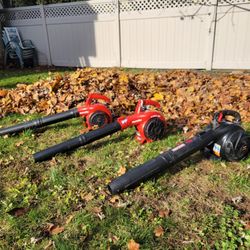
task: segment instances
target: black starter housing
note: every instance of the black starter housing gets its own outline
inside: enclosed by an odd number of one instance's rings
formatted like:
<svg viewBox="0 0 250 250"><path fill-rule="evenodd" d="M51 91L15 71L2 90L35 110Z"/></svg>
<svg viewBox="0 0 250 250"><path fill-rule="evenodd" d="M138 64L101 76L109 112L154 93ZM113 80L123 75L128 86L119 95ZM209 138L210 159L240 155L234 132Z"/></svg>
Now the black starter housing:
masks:
<svg viewBox="0 0 250 250"><path fill-rule="evenodd" d="M230 127L230 130L217 141L207 146L204 150L205 155L208 156L214 155L216 158L220 158L227 161L239 161L243 159L247 156L250 151L250 135L248 135L242 127L236 124L232 124Z"/></svg>

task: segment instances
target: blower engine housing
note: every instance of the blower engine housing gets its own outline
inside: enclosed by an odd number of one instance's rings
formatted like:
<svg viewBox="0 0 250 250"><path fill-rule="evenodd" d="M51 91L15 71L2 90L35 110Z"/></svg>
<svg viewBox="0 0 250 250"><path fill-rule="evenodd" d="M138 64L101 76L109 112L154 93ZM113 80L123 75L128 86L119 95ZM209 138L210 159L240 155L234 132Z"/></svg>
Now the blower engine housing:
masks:
<svg viewBox="0 0 250 250"><path fill-rule="evenodd" d="M207 146L203 151L207 157L215 156L216 158L220 158L227 161L239 161L244 158L249 154L250 150L250 136L241 126L241 117L239 113L235 111L231 110L224 110L215 113L213 119L212 124L209 125L206 130L215 129L221 125L226 124L230 125L225 134L216 141ZM233 118L233 121L229 121L227 118L229 117Z"/></svg>
<svg viewBox="0 0 250 250"><path fill-rule="evenodd" d="M100 128L106 125L112 121L112 116L111 112L105 104L97 103L93 104L92 101L95 100L102 100L109 104L110 100L105 96L96 93L92 93L87 98L85 106L79 107L78 109L79 115L85 119L88 129L93 129L96 127Z"/></svg>
<svg viewBox="0 0 250 250"><path fill-rule="evenodd" d="M137 129L135 138L138 142L142 144L148 142L152 142L161 139L164 135L165 131L166 123L164 116L159 111L151 109L151 106L155 108L160 109L160 105L158 102L151 100L139 100L134 114L125 118L121 117L116 120L121 126L122 130L135 125L136 131Z"/></svg>
<svg viewBox="0 0 250 250"><path fill-rule="evenodd" d="M155 141L160 139L164 136L165 130L165 121L160 117L154 117L149 120L144 122L140 124L135 128L137 129L136 136L136 140L140 142L146 142L144 141L150 142Z"/></svg>
<svg viewBox="0 0 250 250"><path fill-rule="evenodd" d="M230 127L231 131L229 131L221 138L204 149L204 152L209 156L213 155L224 160L231 161L239 161L247 156L250 151L250 136L246 134L246 132L239 126L235 125Z"/></svg>

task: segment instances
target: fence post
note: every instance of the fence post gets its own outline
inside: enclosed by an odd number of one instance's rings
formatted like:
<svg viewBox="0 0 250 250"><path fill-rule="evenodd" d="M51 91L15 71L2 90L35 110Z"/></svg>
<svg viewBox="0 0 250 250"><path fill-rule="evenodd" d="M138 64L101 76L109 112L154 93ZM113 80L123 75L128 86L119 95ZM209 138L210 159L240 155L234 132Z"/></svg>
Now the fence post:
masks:
<svg viewBox="0 0 250 250"><path fill-rule="evenodd" d="M52 65L51 54L49 41L48 34L47 26L46 22L46 18L44 10L44 6L42 3L40 6L40 10L42 19L42 23L45 36L45 40L47 53L48 61L48 65L50 66Z"/></svg>
<svg viewBox="0 0 250 250"><path fill-rule="evenodd" d="M0 67L1 69L4 65L3 60L4 62L4 58L3 53L4 55L3 50L3 44L4 43L0 42ZM0 32L2 35L2 29L1 18L0 21Z"/></svg>
<svg viewBox="0 0 250 250"><path fill-rule="evenodd" d="M116 38L115 40L117 44L117 66L120 67L121 67L121 38L120 21L120 3L119 1L121 0L115 0L116 20L116 30L115 34Z"/></svg>
<svg viewBox="0 0 250 250"><path fill-rule="evenodd" d="M211 14L211 18L209 21L208 26L209 24L208 37L208 42L207 55L206 70L211 70L213 65L214 50L215 44L216 28L217 20L218 2L220 0L213 0L212 3L213 7L214 5L213 10Z"/></svg>

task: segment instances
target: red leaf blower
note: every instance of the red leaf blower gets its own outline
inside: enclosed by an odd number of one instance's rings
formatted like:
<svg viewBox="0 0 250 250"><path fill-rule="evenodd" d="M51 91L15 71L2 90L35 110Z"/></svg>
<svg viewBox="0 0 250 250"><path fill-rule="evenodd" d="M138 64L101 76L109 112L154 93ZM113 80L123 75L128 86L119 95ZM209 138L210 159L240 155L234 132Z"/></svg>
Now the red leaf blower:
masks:
<svg viewBox="0 0 250 250"><path fill-rule="evenodd" d="M59 113L54 115L48 116L9 127L0 129L0 135L11 134L18 133L28 129L35 129L67 120L80 116L85 118L86 120L87 127L90 129L96 126L101 127L112 121L112 116L110 110L103 104L98 103L92 104L92 100L102 100L106 102L106 103L110 103L110 99L105 96L95 93L93 93L88 95L85 105L80 107L71 109L65 112Z"/></svg>
<svg viewBox="0 0 250 250"><path fill-rule="evenodd" d="M170 167L178 163L201 149L206 155L212 155L218 158L229 161L239 161L247 156L250 151L250 136L241 126L241 118L239 113L231 110L224 110L214 114L212 122L206 129L190 139L170 150L161 154L156 158L128 171L128 172L112 181L108 186L109 191L113 194L115 194L136 186L142 182L159 174L165 171ZM233 121L228 120L228 116L234 117Z"/></svg>
<svg viewBox="0 0 250 250"><path fill-rule="evenodd" d="M104 127L79 136L49 148L33 155L36 162L39 162L50 159L57 154L66 152L88 144L97 140L125 129L129 127L135 126L137 130L136 139L141 143L149 142L154 141L163 137L165 129L165 120L163 115L158 111L149 109L150 105L160 109L160 103L150 100L139 100L134 114L127 117L122 117L118 118L115 122L109 124Z"/></svg>

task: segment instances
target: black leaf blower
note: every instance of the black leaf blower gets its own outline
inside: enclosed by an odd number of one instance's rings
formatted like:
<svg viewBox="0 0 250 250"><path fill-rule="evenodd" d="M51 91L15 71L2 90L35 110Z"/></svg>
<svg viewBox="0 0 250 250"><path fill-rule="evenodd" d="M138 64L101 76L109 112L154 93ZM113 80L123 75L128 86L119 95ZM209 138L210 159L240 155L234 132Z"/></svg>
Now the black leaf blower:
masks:
<svg viewBox="0 0 250 250"><path fill-rule="evenodd" d="M63 121L71 119L77 117L81 117L85 118L87 127L91 129L96 126L101 127L112 121L112 117L111 112L104 104L98 103L92 103L93 100L102 100L107 103L110 103L110 99L108 97L95 93L89 94L87 99L85 105L80 107L71 109L67 111L37 119L16 125L9 127L0 129L0 135L13 134L21 132L28 129L35 129L43 127Z"/></svg>
<svg viewBox="0 0 250 250"><path fill-rule="evenodd" d="M104 127L95 130L79 136L49 148L34 154L34 160L37 162L45 161L50 159L57 154L67 152L77 148L83 146L117 132L125 129L129 127L135 126L137 130L136 139L141 143L154 141L160 139L164 136L165 128L165 120L163 115L159 111L150 109L150 106L154 106L156 108L160 108L160 104L152 100L139 100L134 114L126 117L119 117L115 122L108 124Z"/></svg>
<svg viewBox="0 0 250 250"><path fill-rule="evenodd" d="M134 188L142 182L156 176L161 173L166 171L170 167L178 163L199 150L203 151L207 156L209 155L229 161L239 161L247 156L250 151L250 136L241 126L241 118L239 113L231 110L224 110L219 112L215 113L211 124L203 131L197 134L197 135L172 149L159 155L158 157L130 170L123 175L113 180L108 186L109 191L114 194L124 191L126 189ZM229 122L229 115L234 120Z"/></svg>

